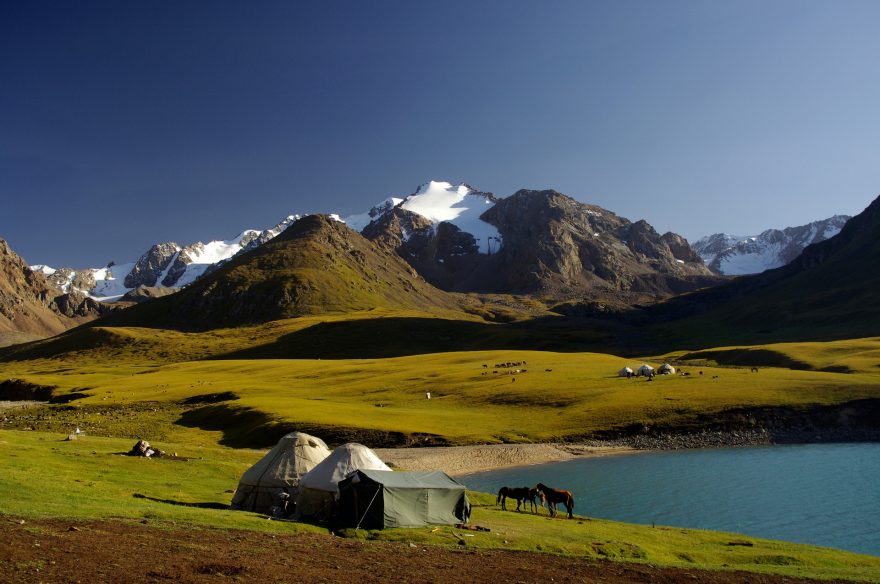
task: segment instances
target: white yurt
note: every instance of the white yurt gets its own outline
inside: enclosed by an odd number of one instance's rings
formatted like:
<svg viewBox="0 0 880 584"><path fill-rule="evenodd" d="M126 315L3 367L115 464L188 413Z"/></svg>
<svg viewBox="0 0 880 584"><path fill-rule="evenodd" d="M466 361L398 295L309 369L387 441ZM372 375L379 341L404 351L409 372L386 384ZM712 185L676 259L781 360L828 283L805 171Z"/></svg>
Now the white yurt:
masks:
<svg viewBox="0 0 880 584"><path fill-rule="evenodd" d="M660 366L658 370L659 374L664 375L674 375L676 372L675 368L668 363L664 363L664 364Z"/></svg>
<svg viewBox="0 0 880 584"><path fill-rule="evenodd" d="M284 435L269 452L243 474L231 502L231 509L254 511L269 514L275 495L285 492L291 494L294 498L302 477L319 463L330 455L330 450L321 439L304 433L295 432Z"/></svg>
<svg viewBox="0 0 880 584"><path fill-rule="evenodd" d="M336 448L330 455L301 478L296 507L296 518L305 518L328 519L335 512L339 492L338 483L357 470L391 470L374 452L364 445L353 443L347 443Z"/></svg>
<svg viewBox="0 0 880 584"><path fill-rule="evenodd" d="M621 377L629 377L633 375L633 370L627 366L618 371L618 375Z"/></svg>
<svg viewBox="0 0 880 584"><path fill-rule="evenodd" d="M639 376L649 376L656 372L654 368L647 364L642 364L638 369L636 373Z"/></svg>

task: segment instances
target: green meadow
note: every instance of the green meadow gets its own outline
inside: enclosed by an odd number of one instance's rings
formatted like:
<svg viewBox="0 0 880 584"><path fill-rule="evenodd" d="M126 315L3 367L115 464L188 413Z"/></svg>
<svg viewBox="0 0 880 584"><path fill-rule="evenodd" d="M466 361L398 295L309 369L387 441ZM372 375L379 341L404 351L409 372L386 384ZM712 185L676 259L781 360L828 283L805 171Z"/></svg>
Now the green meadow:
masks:
<svg viewBox="0 0 880 584"><path fill-rule="evenodd" d="M254 530L274 533L327 532L326 527L302 523L268 521L262 515L225 510L240 474L263 454L259 451L182 443L162 444L189 460L130 458L122 455L132 444L126 439L86 436L75 441L65 441L57 434L17 431L0 431L0 456L5 471L0 475L0 513L16 518L95 519L145 520L167 530L209 528ZM401 541L459 547L459 540L476 549L508 549L691 568L745 570L795 576L880 582L880 558L825 548L758 539L740 535L657 526L633 525L576 516L575 521L499 510L490 495L470 493L475 507L471 522L489 528L491 532L464 532L449 526L378 531L343 531L345 537Z"/></svg>
<svg viewBox="0 0 880 584"><path fill-rule="evenodd" d="M106 356L107 346L54 358L9 361L2 365L4 376L54 388L58 397L71 392L81 398L64 405L45 406L34 414L33 428L59 431L79 425L84 431L99 435L189 440L196 443L262 447L271 444L284 431L300 428L339 441L354 438L371 443L399 443L404 437L453 444L571 440L636 426L693 429L720 412L746 407L792 406L802 408L880 397L880 338L824 343L806 343L724 348L697 352L682 351L654 358L626 358L609 354L511 350L448 352L379 359L146 359L126 344L124 354L95 358L94 350ZM657 376L654 381L620 378L616 372L626 364L635 369L643 362L657 366L668 359L691 375ZM191 335L208 345L233 341L227 332L193 334L161 332L181 336L180 345ZM135 345L149 342L150 329L115 329L107 334L131 336ZM521 363L496 369L495 364ZM759 373L751 372L751 365L760 365Z"/></svg>
<svg viewBox="0 0 880 584"><path fill-rule="evenodd" d="M415 443L457 444L575 440L633 428L697 429L731 409L785 406L799 410L880 397L880 337L830 342L725 347L634 358L599 352L562 352L510 349L451 351L380 358L275 358L291 347L285 340L313 327L331 327L342 321L326 315L195 334L133 327L80 329L50 340L5 350L0 377L53 387L55 397L76 400L0 412L0 512L14 517L143 520L168 528L214 528L288 532L327 530L317 525L269 521L258 515L225 510L241 473L283 433L297 428L336 443L354 439L371 445ZM571 521L499 511L491 496L475 493L474 522L492 531L463 533L451 528L344 532L349 537L488 548L500 548L693 568L750 570L784 575L880 582L880 559L841 551L704 531L631 525L582 517ZM622 366L659 365L668 360L691 375L657 376L653 382L618 377ZM131 458L122 456L139 436L188 460ZM48 496L44 486L47 475L64 490L64 497ZM478 327L489 345L499 325L466 323ZM371 312L357 315L353 321L402 317ZM77 426L87 434L74 442L62 439ZM370 339L358 336L352 342L360 345Z"/></svg>

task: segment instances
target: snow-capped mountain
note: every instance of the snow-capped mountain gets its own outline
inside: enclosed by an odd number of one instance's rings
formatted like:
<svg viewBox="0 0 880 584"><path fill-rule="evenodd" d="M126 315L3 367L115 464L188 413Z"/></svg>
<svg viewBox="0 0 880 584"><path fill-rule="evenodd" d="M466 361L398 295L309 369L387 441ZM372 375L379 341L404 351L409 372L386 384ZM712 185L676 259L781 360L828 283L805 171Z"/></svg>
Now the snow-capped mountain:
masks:
<svg viewBox="0 0 880 584"><path fill-rule="evenodd" d="M343 217L331 214L331 218L344 223L378 246L393 251L431 284L446 291L520 293L539 292L573 297L600 294L658 297L709 283L713 276L684 239L674 233L658 234L644 220L634 223L600 207L586 205L555 191L520 191L503 200L463 183L430 180L405 197L389 197L366 212ZM155 296L160 288L184 288L229 258L268 242L300 217L292 214L274 227L263 231L247 230L232 239L196 243L183 247L173 242L158 243L134 261L85 270L36 266L60 291L81 291L99 300L135 299L131 290L142 288L138 298Z"/></svg>
<svg viewBox="0 0 880 584"><path fill-rule="evenodd" d="M63 292L79 291L97 300L113 302L138 287L179 288L190 284L203 275L213 266L270 240L299 218L299 215L290 215L273 227L265 230L246 230L230 240L216 240L205 243L199 241L183 247L174 242L167 242L154 245L135 261L123 263L110 262L106 267L79 269L63 268L57 269L43 265L36 265L31 268L44 274L51 284Z"/></svg>
<svg viewBox="0 0 880 584"><path fill-rule="evenodd" d="M786 265L799 255L808 245L826 240L838 233L850 217L843 215L836 215L830 218L795 227L789 227L782 230L769 229L756 236L738 236L720 233L704 237L692 244L692 248L700 255L707 266L717 273L728 275L742 275L756 273Z"/></svg>
<svg viewBox="0 0 880 584"><path fill-rule="evenodd" d="M431 181L418 187L416 191L402 199L392 197L373 207L369 212L346 217L341 220L357 231L362 232L370 225L380 221L396 208L416 215L430 223L430 229L435 232L441 223L452 225L462 232L471 235L479 253L491 254L501 246L501 236L496 227L479 218L498 201L493 194L479 191L464 183L456 185L445 181ZM403 239L407 241L413 232L404 228Z"/></svg>

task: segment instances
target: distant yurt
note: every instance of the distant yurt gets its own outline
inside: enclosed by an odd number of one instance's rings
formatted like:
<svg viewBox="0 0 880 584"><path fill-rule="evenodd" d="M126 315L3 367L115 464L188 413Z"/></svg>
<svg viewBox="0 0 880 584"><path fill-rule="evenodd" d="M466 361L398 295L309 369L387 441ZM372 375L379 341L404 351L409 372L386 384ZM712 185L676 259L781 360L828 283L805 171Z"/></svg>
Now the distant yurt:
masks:
<svg viewBox="0 0 880 584"><path fill-rule="evenodd" d="M302 477L319 463L330 455L330 450L321 439L304 433L294 432L282 437L276 445L261 459L244 473L241 478L231 503L232 509L269 513L275 496L283 492L291 494L294 499Z"/></svg>
<svg viewBox="0 0 880 584"><path fill-rule="evenodd" d="M637 375L642 376L648 376L652 375L655 371L655 369L647 364L643 364L643 365L639 367L637 371Z"/></svg>
<svg viewBox="0 0 880 584"><path fill-rule="evenodd" d="M400 472L359 469L339 483L339 506L341 523L345 526L368 529L378 529L404 527L419 527L431 524L451 525L469 522L470 506L466 495L465 487L441 471L425 472Z"/></svg>
<svg viewBox="0 0 880 584"><path fill-rule="evenodd" d="M336 511L339 490L338 483L357 470L392 470L371 450L362 444L348 443L338 447L325 459L302 477L296 505L296 518L328 519Z"/></svg>
<svg viewBox="0 0 880 584"><path fill-rule="evenodd" d="M664 375L674 375L676 371L675 368L668 363L664 363L658 370L659 374Z"/></svg>
<svg viewBox="0 0 880 584"><path fill-rule="evenodd" d="M621 377L629 377L633 375L633 370L627 366L627 367L622 368L617 374Z"/></svg>

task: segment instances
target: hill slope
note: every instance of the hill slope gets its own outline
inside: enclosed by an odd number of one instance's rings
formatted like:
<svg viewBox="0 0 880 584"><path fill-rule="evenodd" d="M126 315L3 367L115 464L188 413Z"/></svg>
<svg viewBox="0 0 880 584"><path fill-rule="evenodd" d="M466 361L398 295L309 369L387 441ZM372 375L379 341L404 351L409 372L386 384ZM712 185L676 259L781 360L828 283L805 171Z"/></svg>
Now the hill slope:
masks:
<svg viewBox="0 0 880 584"><path fill-rule="evenodd" d="M51 286L43 274L29 268L25 261L12 250L5 240L0 239L0 346L25 340L53 335L94 318L108 309L82 294L60 292Z"/></svg>
<svg viewBox="0 0 880 584"><path fill-rule="evenodd" d="M212 274L203 277L179 293L133 307L100 322L101 326L142 326L184 330L202 330L256 323L316 314L389 308L437 313L458 312L457 302L451 296L430 286L396 255L378 248L342 223L326 216L312 215L299 220L274 239L251 251L235 258Z"/></svg>
<svg viewBox="0 0 880 584"><path fill-rule="evenodd" d="M661 337L678 340L682 346L752 343L794 340L824 340L873 336L880 328L880 274L876 269L880 262L880 196L860 214L848 221L837 236L807 247L800 256L786 266L760 274L739 278L728 284L673 299L648 311L652 318L670 321L657 328Z"/></svg>

